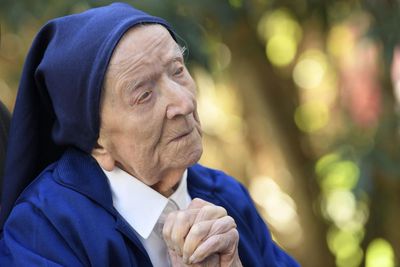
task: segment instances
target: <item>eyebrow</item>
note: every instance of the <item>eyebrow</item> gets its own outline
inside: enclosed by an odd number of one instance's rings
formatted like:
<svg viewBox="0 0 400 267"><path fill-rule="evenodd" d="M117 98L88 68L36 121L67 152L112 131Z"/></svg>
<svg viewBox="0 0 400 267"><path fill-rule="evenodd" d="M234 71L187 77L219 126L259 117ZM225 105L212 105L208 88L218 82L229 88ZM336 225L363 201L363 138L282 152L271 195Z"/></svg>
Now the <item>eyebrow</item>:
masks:
<svg viewBox="0 0 400 267"><path fill-rule="evenodd" d="M140 78L134 80L128 81L123 84L122 85L124 89L123 90L126 95L126 93L130 94L133 92L134 92L141 86L151 81L151 77L148 75L147 75Z"/></svg>
<svg viewBox="0 0 400 267"><path fill-rule="evenodd" d="M178 61L182 63L184 63L184 56L186 51L187 51L186 47L178 45L177 45L174 52L174 55L166 61L163 65L164 67L174 62Z"/></svg>
<svg viewBox="0 0 400 267"><path fill-rule="evenodd" d="M183 57L184 57L186 52L188 51L186 46L180 46L178 43L178 47L179 51L182 56Z"/></svg>
<svg viewBox="0 0 400 267"><path fill-rule="evenodd" d="M134 80L128 81L122 84L121 84L123 88L124 94L129 94L135 91L142 85L148 82L152 79L151 75L146 75L142 77ZM164 67L172 63L177 61L182 63L183 65L184 63L184 56L187 49L185 46L180 46L178 43L175 47L173 56L166 61L163 65Z"/></svg>

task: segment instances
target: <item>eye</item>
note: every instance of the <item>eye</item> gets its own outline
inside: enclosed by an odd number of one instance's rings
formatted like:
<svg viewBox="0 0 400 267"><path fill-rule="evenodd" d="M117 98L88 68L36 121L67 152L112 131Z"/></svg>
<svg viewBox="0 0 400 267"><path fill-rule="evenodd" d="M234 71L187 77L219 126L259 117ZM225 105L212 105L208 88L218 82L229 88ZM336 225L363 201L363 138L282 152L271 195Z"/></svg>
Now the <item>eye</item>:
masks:
<svg viewBox="0 0 400 267"><path fill-rule="evenodd" d="M177 68L174 74L174 76L177 76L181 74L182 72L183 74L184 68L185 67L181 66Z"/></svg>
<svg viewBox="0 0 400 267"><path fill-rule="evenodd" d="M138 100L138 103L142 103L149 99L152 94L152 91L147 91L142 94L140 96Z"/></svg>

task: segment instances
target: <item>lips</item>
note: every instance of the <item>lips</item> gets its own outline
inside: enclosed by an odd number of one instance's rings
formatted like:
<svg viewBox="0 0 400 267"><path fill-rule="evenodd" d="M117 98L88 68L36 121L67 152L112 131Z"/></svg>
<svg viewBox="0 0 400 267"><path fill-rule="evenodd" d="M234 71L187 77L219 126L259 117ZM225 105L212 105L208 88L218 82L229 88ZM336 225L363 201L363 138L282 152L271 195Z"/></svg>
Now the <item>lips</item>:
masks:
<svg viewBox="0 0 400 267"><path fill-rule="evenodd" d="M171 140L172 141L177 141L181 139L186 137L186 136L190 135L191 132L192 134L193 129L189 129L191 130L186 131L181 134L180 134L176 137Z"/></svg>

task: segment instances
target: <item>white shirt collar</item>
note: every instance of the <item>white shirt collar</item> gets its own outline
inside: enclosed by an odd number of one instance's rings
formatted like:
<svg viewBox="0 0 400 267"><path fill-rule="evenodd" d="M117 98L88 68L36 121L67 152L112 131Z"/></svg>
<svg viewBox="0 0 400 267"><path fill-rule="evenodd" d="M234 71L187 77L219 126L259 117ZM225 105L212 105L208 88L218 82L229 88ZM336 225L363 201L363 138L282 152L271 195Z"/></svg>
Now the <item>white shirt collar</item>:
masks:
<svg viewBox="0 0 400 267"><path fill-rule="evenodd" d="M175 192L168 199L130 174L116 167L111 172L103 170L109 181L112 193L113 205L120 214L133 228L142 238L147 239L153 230L154 227L167 204L169 199L173 200L178 205L179 209L187 208L190 202L190 197L187 188L187 170L185 170L179 185Z"/></svg>

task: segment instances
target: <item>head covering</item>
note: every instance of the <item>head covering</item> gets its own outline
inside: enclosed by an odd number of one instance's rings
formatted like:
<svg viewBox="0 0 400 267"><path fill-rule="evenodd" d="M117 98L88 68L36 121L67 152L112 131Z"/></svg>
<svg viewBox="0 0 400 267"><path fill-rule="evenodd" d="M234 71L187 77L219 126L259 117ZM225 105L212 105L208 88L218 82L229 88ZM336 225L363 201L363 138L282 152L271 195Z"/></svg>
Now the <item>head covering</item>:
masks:
<svg viewBox="0 0 400 267"><path fill-rule="evenodd" d="M99 133L99 115L101 91L105 72L114 48L125 32L134 25L148 23L157 23L166 27L174 38L171 27L162 19L149 15L126 4L115 3L108 6L92 9L82 13L59 18L49 21L40 31L33 42L25 63L11 124L5 170L0 216L0 225L1 229L17 198L27 185L48 165L58 159L66 148L72 146L89 153L94 149Z"/></svg>

